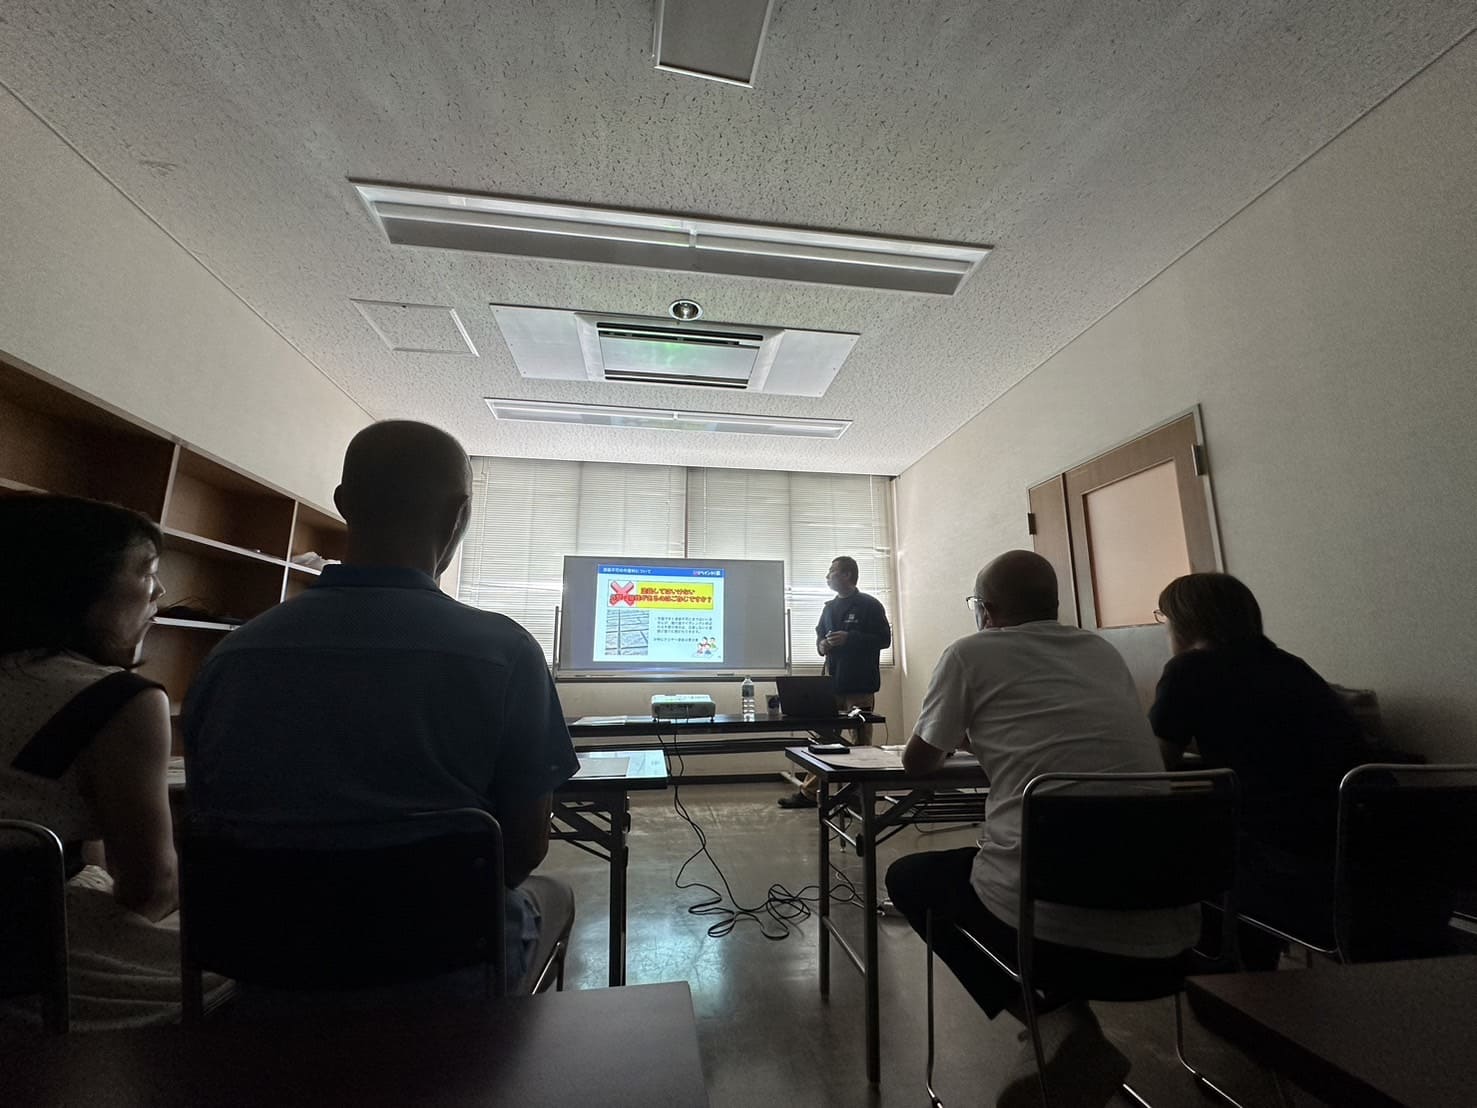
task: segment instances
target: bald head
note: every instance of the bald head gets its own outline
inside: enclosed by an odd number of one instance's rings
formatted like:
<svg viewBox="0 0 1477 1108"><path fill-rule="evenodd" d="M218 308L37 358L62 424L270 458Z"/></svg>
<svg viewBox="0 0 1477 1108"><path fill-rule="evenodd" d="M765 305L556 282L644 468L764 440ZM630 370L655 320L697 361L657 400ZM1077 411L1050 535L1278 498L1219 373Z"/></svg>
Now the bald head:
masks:
<svg viewBox="0 0 1477 1108"><path fill-rule="evenodd" d="M1031 551L1013 550L1000 555L985 566L977 575L974 593L981 599L992 626L1008 626L1038 620L1055 620L1058 615L1058 589L1056 575L1051 565L1045 558Z"/></svg>
<svg viewBox="0 0 1477 1108"><path fill-rule="evenodd" d="M444 431L424 423L397 420L374 423L352 438L345 455L342 480L334 500L350 526L351 538L358 546L379 552L360 559L386 561L387 549L427 548L428 544L447 548L436 552L434 562L448 561L466 523L471 488L471 471L468 456L456 440Z"/></svg>

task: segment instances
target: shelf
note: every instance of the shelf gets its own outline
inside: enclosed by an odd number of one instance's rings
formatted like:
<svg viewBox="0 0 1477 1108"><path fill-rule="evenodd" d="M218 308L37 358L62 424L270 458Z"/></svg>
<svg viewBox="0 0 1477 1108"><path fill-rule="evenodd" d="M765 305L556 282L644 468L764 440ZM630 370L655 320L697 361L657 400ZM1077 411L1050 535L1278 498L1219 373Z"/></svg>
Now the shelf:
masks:
<svg viewBox="0 0 1477 1108"><path fill-rule="evenodd" d="M49 381L0 360L0 394L10 401L38 416L111 434L154 439L159 438L130 420L101 406L100 402L75 394L70 387Z"/></svg>
<svg viewBox="0 0 1477 1108"><path fill-rule="evenodd" d="M310 550L340 560L347 551L347 525L330 511L297 501L294 497L66 385L0 359L0 497L39 492L86 497L125 505L164 525L159 575L168 591L165 606L182 605L206 618L154 617L140 672L164 685L177 724L180 704L207 657L238 624L223 622L223 617L255 617L313 585L319 571L287 563L288 555Z"/></svg>
<svg viewBox="0 0 1477 1108"><path fill-rule="evenodd" d="M0 472L6 480L1 489L8 491L41 491L117 502L158 520L162 510L175 444L84 400L0 361Z"/></svg>
<svg viewBox="0 0 1477 1108"><path fill-rule="evenodd" d="M226 632L235 631L239 624L155 616L151 622L154 626Z"/></svg>
<svg viewBox="0 0 1477 1108"><path fill-rule="evenodd" d="M300 502L295 519L290 553L297 555L312 551L328 559L342 560L347 554L347 529L343 520Z"/></svg>
<svg viewBox="0 0 1477 1108"><path fill-rule="evenodd" d="M257 551L248 549L165 526L161 528L166 540L166 548L190 551L204 556L224 559L241 558L280 567L288 565L285 560Z"/></svg>
<svg viewBox="0 0 1477 1108"><path fill-rule="evenodd" d="M291 498L200 453L182 446L178 453L162 523L180 533L204 537L239 549L267 551L270 556L284 560L289 549L296 504Z"/></svg>

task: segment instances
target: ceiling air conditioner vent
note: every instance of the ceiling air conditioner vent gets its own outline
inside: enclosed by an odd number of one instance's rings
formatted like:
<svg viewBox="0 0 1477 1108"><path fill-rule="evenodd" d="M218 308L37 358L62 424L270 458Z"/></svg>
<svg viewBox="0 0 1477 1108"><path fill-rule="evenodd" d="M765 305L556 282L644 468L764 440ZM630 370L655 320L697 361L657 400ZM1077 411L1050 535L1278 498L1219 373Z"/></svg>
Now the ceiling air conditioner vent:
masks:
<svg viewBox="0 0 1477 1108"><path fill-rule="evenodd" d="M751 331L727 331L709 328L688 328L599 320L593 324L605 380L694 387L747 389L768 338L762 333Z"/></svg>
<svg viewBox="0 0 1477 1108"><path fill-rule="evenodd" d="M657 317L621 315L495 304L490 306L520 375L528 379L633 383L817 397L824 395L858 338L857 334L711 322L683 323Z"/></svg>

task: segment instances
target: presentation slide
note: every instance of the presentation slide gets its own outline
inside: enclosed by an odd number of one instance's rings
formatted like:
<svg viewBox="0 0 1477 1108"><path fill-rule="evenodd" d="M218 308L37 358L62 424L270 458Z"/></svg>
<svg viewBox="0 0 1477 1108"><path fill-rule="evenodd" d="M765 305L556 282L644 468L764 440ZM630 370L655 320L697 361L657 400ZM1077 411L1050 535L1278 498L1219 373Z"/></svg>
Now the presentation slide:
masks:
<svg viewBox="0 0 1477 1108"><path fill-rule="evenodd" d="M597 572L595 621L592 658L598 663L643 660L656 663L724 662L724 569L716 567L677 568L635 565L600 565Z"/></svg>
<svg viewBox="0 0 1477 1108"><path fill-rule="evenodd" d="M654 675L776 673L786 670L783 562L721 559L641 559L571 556L565 558L558 659L561 675L638 674Z"/></svg>

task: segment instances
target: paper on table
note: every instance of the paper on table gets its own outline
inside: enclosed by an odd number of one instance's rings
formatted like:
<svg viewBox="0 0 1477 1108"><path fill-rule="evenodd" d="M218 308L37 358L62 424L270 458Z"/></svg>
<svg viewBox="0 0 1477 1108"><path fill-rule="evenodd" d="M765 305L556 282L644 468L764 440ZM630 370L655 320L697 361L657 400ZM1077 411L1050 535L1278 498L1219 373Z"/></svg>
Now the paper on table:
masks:
<svg viewBox="0 0 1477 1108"><path fill-rule="evenodd" d="M612 757L579 755L580 768L574 779L611 778L623 778L627 776L630 761L630 757Z"/></svg>
<svg viewBox="0 0 1477 1108"><path fill-rule="evenodd" d="M867 746L854 746L848 753L831 755L813 754L817 758L839 768L851 767L858 768L901 768L901 750Z"/></svg>
<svg viewBox="0 0 1477 1108"><path fill-rule="evenodd" d="M906 748L902 743L895 745L882 745L876 748L888 752L895 752L899 754ZM950 758L965 757L973 757L972 751L961 748L948 753Z"/></svg>
<svg viewBox="0 0 1477 1108"><path fill-rule="evenodd" d="M604 726L621 725L627 723L630 718L624 715L614 715L612 716L587 716L581 717L575 721L575 725L592 726Z"/></svg>
<svg viewBox="0 0 1477 1108"><path fill-rule="evenodd" d="M817 758L839 768L848 767L876 769L901 768L902 746L853 746L849 753L834 755L812 754ZM949 764L954 764L954 760L962 758L973 762L973 755L970 751L959 750L952 753L949 758Z"/></svg>

